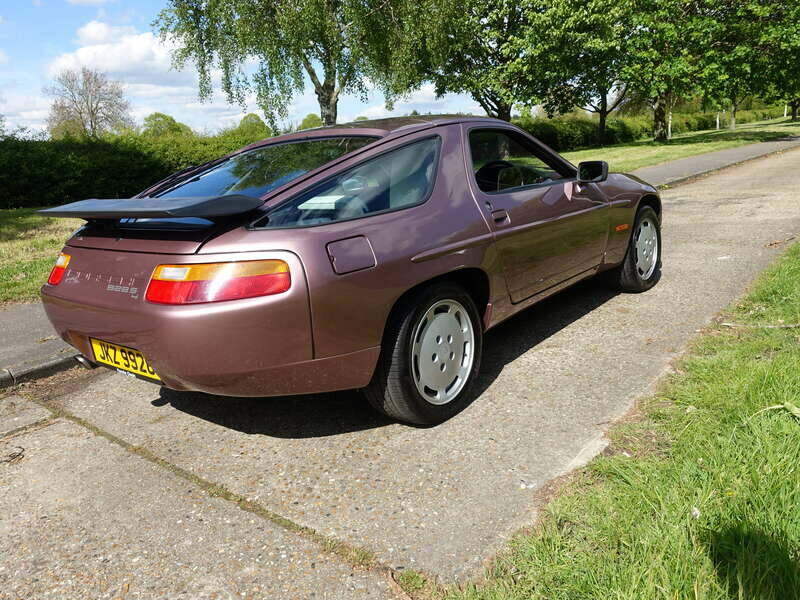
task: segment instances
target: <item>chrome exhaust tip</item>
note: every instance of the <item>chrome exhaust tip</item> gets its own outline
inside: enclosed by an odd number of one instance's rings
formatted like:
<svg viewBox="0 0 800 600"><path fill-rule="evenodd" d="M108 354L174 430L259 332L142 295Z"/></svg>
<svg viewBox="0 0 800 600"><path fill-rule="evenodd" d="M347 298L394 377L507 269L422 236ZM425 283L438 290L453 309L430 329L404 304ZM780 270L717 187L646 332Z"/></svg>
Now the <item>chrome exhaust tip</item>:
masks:
<svg viewBox="0 0 800 600"><path fill-rule="evenodd" d="M78 363L83 367L90 370L95 368L98 366L92 362L82 355L77 355L75 358Z"/></svg>

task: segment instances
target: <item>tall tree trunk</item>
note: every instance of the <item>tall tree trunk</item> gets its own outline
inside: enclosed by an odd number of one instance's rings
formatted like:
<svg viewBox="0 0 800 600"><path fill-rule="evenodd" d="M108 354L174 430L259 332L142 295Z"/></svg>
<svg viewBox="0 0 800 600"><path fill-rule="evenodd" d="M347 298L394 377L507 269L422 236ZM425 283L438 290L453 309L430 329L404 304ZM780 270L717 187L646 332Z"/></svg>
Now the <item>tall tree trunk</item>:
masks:
<svg viewBox="0 0 800 600"><path fill-rule="evenodd" d="M736 117L738 106L738 101L734 95L731 100L731 114L730 129L735 131L736 127Z"/></svg>
<svg viewBox="0 0 800 600"><path fill-rule="evenodd" d="M327 126L335 125L337 121L338 104L336 100L331 100L330 97L318 97L318 99L320 110L320 117L324 125Z"/></svg>
<svg viewBox="0 0 800 600"><path fill-rule="evenodd" d="M501 101L502 102L498 102L496 113L496 118L509 122L510 122L511 118L512 105Z"/></svg>
<svg viewBox="0 0 800 600"><path fill-rule="evenodd" d="M606 140L606 127L608 114L609 114L607 97L608 91L606 90L601 90L600 103L598 114L599 115L598 132L599 143L602 147Z"/></svg>
<svg viewBox="0 0 800 600"><path fill-rule="evenodd" d="M798 112L800 109L800 99L796 99L790 103L791 111L791 120L795 123L798 119Z"/></svg>
<svg viewBox="0 0 800 600"><path fill-rule="evenodd" d="M335 84L327 80L320 87L315 89L320 109L320 117L324 126L331 126L336 124L338 109L338 94Z"/></svg>
<svg viewBox="0 0 800 600"><path fill-rule="evenodd" d="M500 96L491 91L483 90L471 92L471 96L480 104L488 116L510 122L513 105L504 101Z"/></svg>
<svg viewBox="0 0 800 600"><path fill-rule="evenodd" d="M653 134L655 141L666 142L668 138L667 125L667 95L663 93L653 99L654 121L654 125Z"/></svg>

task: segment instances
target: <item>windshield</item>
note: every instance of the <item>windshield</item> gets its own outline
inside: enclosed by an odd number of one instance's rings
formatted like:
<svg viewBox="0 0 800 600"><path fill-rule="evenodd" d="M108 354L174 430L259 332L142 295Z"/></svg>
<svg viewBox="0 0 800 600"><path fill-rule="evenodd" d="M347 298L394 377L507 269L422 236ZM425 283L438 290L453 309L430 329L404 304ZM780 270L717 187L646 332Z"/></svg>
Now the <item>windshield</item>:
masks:
<svg viewBox="0 0 800 600"><path fill-rule="evenodd" d="M241 153L204 171L188 180L183 181L161 193L156 193L158 197L220 196L237 194L258 197L304 174L346 154L366 146L377 138L364 136L323 138L265 146Z"/></svg>

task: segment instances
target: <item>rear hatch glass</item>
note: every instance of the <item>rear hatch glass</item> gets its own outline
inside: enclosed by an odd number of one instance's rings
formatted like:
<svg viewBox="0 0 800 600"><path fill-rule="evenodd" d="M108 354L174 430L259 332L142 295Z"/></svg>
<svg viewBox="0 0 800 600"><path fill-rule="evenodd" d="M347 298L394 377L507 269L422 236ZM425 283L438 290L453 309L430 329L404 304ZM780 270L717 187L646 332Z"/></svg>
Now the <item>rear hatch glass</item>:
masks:
<svg viewBox="0 0 800 600"><path fill-rule="evenodd" d="M259 147L210 163L206 167L188 171L167 179L147 191L146 197L222 197L230 195L261 197L299 177L347 154L364 147L378 138L368 136L337 136L279 143ZM68 243L73 246L131 251L155 252L195 253L206 240L242 223L236 223L236 219L228 219L224 226L209 219L199 216L174 218L123 218L110 223L88 224Z"/></svg>

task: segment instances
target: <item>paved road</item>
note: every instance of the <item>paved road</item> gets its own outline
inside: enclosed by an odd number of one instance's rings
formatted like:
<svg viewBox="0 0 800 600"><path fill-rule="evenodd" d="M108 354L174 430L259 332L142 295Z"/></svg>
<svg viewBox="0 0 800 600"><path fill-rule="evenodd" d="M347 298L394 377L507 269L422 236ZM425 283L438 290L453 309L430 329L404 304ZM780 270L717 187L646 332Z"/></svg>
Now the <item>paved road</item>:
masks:
<svg viewBox="0 0 800 600"><path fill-rule="evenodd" d="M111 594L126 584L143 598L159 588L169 597L181 597L180 590L218 590L233 597L260 590L276 597L365 597L392 597L384 573L354 569L335 556L321 557L319 544L221 498L208 498L186 474L212 482L320 535L373 551L382 565L421 569L449 582L473 577L510 535L536 518L538 489L602 449L608 424L625 413L636 398L647 393L691 337L723 307L742 294L755 275L784 249L790 237L800 232L800 209L795 190L800 150L752 162L664 193L664 277L657 287L642 295L613 295L594 284L583 285L524 313L487 335L481 396L463 414L434 429L416 429L387 423L371 413L356 394L274 399L230 399L170 392L111 372L97 372L55 387L50 405L82 418L104 438L78 422L58 420L0 441L0 460L23 446L23 458L0 464L0 592L35 598L70 584L70 598L92 597L102 583ZM0 425L16 417L15 426L41 418L36 409L17 399L20 409L0 411ZM124 443L145 449L145 457L125 450Z"/></svg>

